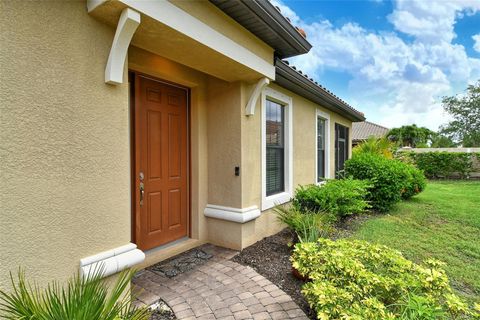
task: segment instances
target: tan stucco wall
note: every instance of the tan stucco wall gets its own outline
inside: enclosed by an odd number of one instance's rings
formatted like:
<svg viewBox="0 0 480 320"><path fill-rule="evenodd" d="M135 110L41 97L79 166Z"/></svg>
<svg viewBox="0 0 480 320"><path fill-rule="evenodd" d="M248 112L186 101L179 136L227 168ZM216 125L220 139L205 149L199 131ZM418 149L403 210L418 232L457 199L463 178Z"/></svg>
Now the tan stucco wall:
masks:
<svg viewBox="0 0 480 320"><path fill-rule="evenodd" d="M334 141L335 135L334 128L334 124L338 123L351 128L351 121L340 115L318 105L273 83L268 86L286 95L292 97L293 129L293 183L294 189L299 185L315 183L316 153L316 110L318 109L330 115L330 175L334 178L334 156L335 146ZM261 102L259 98L254 116L242 117L242 166L244 171L249 173L242 176L242 206L258 205L260 207L261 199ZM243 89L244 94L247 99L253 87L246 85Z"/></svg>
<svg viewBox="0 0 480 320"><path fill-rule="evenodd" d="M8 271L22 267L41 284L51 279L63 280L75 272L81 258L130 243L130 142L127 73L124 85L112 86L104 84L104 70L115 30L87 15L84 2L57 2L46 5L39 2L1 2L0 35L1 102L0 131L1 154L0 229L0 287L6 286ZM203 217L203 211L207 203L238 208L261 205L261 109L259 100L254 117L245 117L245 106L254 85L237 82L228 83L135 47L130 47L127 67L141 72L191 88L191 237L200 242L182 244L186 248L207 241L239 249L281 229L271 211L266 211L256 220L241 224ZM294 167L294 185L313 183L315 179L315 104L272 84L272 87L293 97ZM331 113L331 164L333 173L334 123L338 122L351 127L350 122L340 116ZM199 19L215 8L197 12ZM234 176L234 168L240 165L241 177ZM246 40L252 47L258 39ZM246 37L242 30L238 35L240 40ZM267 48L261 46L257 49L268 53ZM151 256L148 261L154 262L156 256ZM233 32L230 26L225 32Z"/></svg>
<svg viewBox="0 0 480 320"><path fill-rule="evenodd" d="M234 20L208 1L197 1L169 0L175 5L211 27L217 31L248 49L266 61L273 64L273 60L274 50L264 42L247 30Z"/></svg>
<svg viewBox="0 0 480 320"><path fill-rule="evenodd" d="M335 136L334 129L334 124L339 123L351 128L351 121L336 113L330 111L273 83L268 86L292 98L293 124L293 190L300 185L315 183L316 153L316 110L318 109L330 115L330 173L334 177L334 140ZM242 207L247 207L255 205L261 208L261 179L261 99L258 100L254 116L246 117L242 107L241 128L241 168L242 172L241 201ZM236 229L242 231L242 242L235 247L243 248L254 243L264 237L279 231L282 227L276 220L274 213L271 209L263 212L259 218L244 224L238 224L230 223L229 230ZM242 87L242 106L244 106L253 89L253 85L245 84ZM224 245L229 244L227 240L219 237L217 242Z"/></svg>
<svg viewBox="0 0 480 320"><path fill-rule="evenodd" d="M141 21L132 38L131 45L144 49L171 60L230 82L242 80L252 81L266 75L273 77L273 49L255 36L207 0L194 1L172 0L172 4L217 32L202 34L204 38L211 39L219 33L242 47L252 54L249 59L245 59L243 50L236 50L239 55L223 52L221 48L227 44L220 38L215 41L218 47L207 45L190 37L183 33L156 20L150 16L148 10L142 12ZM128 6L124 2L130 3L135 10L136 4L151 2L152 6L154 1L125 2L119 1L104 1L89 13L95 18L115 28L122 10ZM188 28L197 28L193 21L183 21L188 23Z"/></svg>
<svg viewBox="0 0 480 320"><path fill-rule="evenodd" d="M240 165L241 149L241 134L240 129L241 119L241 83L237 82L231 83L211 79L209 82L208 97L208 147L209 161L208 168L209 180L208 203L211 204L239 208L241 207L241 177L235 176L234 167Z"/></svg>
<svg viewBox="0 0 480 320"><path fill-rule="evenodd" d="M268 86L292 98L293 128L293 190L300 185L315 183L316 175L316 113L318 109L330 115L330 173L332 178L334 176L335 122L351 128L351 121L338 114L320 106L273 83ZM254 116L245 116L245 106L254 87L253 84L243 83L241 88L242 96L240 104L240 126L220 126L216 132L219 137L227 133L225 127L231 129L228 136L237 135L241 136L239 143L241 158L241 180L241 191L237 191L237 184L234 189L241 205L236 208L245 208L255 205L261 209L261 190L262 186L261 169L261 98L257 103ZM242 249L265 237L280 231L284 226L278 223L272 209L262 211L261 217L243 224L213 219L208 219L209 229L209 242L235 249ZM222 188L228 188L234 185L225 179ZM233 174L233 168L228 168L231 172L226 172L226 176ZM210 187L214 184L210 179Z"/></svg>
<svg viewBox="0 0 480 320"><path fill-rule="evenodd" d="M77 270L80 258L127 244L130 240L130 191L128 95L127 84L115 87L104 84L104 68L115 31L88 16L84 1L54 1L49 3L25 1L1 1L0 6L0 73L0 141L1 147L0 186L0 288L7 285L9 271L15 271L20 266L24 267L28 275L42 284L51 279L65 279Z"/></svg>

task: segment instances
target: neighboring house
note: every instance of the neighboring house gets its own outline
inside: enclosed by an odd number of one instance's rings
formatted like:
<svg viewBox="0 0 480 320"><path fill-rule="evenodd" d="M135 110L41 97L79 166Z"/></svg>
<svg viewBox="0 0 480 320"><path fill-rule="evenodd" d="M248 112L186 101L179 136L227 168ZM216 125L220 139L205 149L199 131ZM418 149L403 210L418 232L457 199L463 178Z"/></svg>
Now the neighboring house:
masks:
<svg viewBox="0 0 480 320"><path fill-rule="evenodd" d="M366 140L370 137L374 137L379 138L383 137L387 134L390 129L368 121L361 122L356 122L352 123L352 147L354 147L362 142Z"/></svg>
<svg viewBox="0 0 480 320"><path fill-rule="evenodd" d="M74 1L34 2L5 1L1 3L1 155L1 202L0 235L1 239L0 288L8 285L8 273L21 266L41 283L53 278L63 280L80 268L83 273L97 262L105 263L109 275L128 266L142 267L206 242L239 250L281 229L271 209L275 205L289 201L298 185L315 183L324 178L332 178L350 155L352 121L366 120L362 114L281 59L307 53L312 45L266 0L163 1L90 0L86 2Z"/></svg>

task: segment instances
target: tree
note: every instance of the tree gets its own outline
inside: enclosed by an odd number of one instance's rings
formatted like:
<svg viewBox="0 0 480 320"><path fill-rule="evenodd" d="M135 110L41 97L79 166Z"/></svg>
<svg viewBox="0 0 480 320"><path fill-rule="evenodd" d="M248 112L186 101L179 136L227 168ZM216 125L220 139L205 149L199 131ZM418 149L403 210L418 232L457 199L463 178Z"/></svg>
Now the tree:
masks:
<svg viewBox="0 0 480 320"><path fill-rule="evenodd" d="M449 148L456 147L456 145L454 141L452 141L452 139L441 134L437 134L432 138L431 147L434 148Z"/></svg>
<svg viewBox="0 0 480 320"><path fill-rule="evenodd" d="M426 147L428 143L432 141L433 137L434 137L436 133L427 128L423 127L418 127L414 124L410 125L406 125L399 128L393 128L387 133L387 137L392 141L396 142L402 147L408 146L413 147Z"/></svg>
<svg viewBox="0 0 480 320"><path fill-rule="evenodd" d="M441 127L441 133L452 140L462 144L465 147L480 147L480 79L476 84L467 86L466 95L457 95L449 97L443 97L442 102L444 110L453 117L453 121Z"/></svg>

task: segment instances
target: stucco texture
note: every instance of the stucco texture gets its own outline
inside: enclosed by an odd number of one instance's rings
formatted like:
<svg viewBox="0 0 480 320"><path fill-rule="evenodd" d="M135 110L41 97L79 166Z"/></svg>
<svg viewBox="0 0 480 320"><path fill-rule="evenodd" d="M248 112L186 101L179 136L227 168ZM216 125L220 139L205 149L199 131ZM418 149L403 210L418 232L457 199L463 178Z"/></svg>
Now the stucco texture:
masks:
<svg viewBox="0 0 480 320"><path fill-rule="evenodd" d="M0 179L2 183L0 191L0 287L8 286L8 272L23 266L29 276L43 284L52 279L64 280L78 270L79 259L126 244L131 241L130 145L127 67L124 72L124 85L112 86L104 84L104 71L115 29L89 16L84 2L57 1L48 3L1 1L0 66L2 73L0 80L0 142L1 148ZM270 210L263 212L258 219L242 224L204 217L203 211L207 203L236 208L261 207L261 103L259 99L254 116L245 117L245 106L255 85L250 82L225 82L194 69L131 45L128 56L128 68L190 88L190 137L191 239L176 248L189 248L206 241L236 249L241 249L282 228ZM332 177L334 169L334 122L351 127L350 121L272 83L273 88L293 98L293 186L315 183L315 143L316 108L331 115L330 153ZM185 10L193 10L198 18L206 21L211 14L213 27L218 28L225 22L223 33L241 41L265 59L271 59L272 51L208 3L203 5L174 1ZM163 252L159 249L147 257L146 265L175 253L177 249ZM234 166L240 166L240 177L234 175ZM186 47L181 47L182 54L192 56Z"/></svg>
<svg viewBox="0 0 480 320"><path fill-rule="evenodd" d="M241 100L238 106L240 111L240 127L234 120L234 125L228 125L232 120L227 120L228 113L223 114L224 123L218 126L208 123L214 127L209 129L218 137L218 141L223 139L226 144L220 144L217 150L225 150L226 158L230 159L225 171L215 179L209 179L209 188L220 182L221 189L230 189L223 191L215 204L228 206L240 202L239 208L245 208L255 205L260 209L262 200L261 155L261 97L257 102L254 116L245 116L245 106L254 88L254 84L242 83L241 90ZM268 86L292 98L293 134L293 191L300 185L312 184L316 182L316 119L317 109L330 115L330 140L329 144L330 166L330 176L334 178L335 122L351 128L351 122L342 116L272 83ZM235 249L242 249L265 237L280 231L284 226L279 224L272 209L262 211L261 217L243 224L213 219L209 219L209 242ZM241 177L231 178L234 160L240 156ZM209 163L209 177L213 175L210 170L217 170L218 166ZM216 193L209 190L209 202ZM238 117L233 112L229 111L232 117ZM237 144L234 150L232 145L235 141L234 136ZM237 201L231 198L236 195ZM238 183L242 185L238 191ZM209 144L213 141L209 137ZM218 119L223 119L219 114ZM230 191L236 191L227 195Z"/></svg>
<svg viewBox="0 0 480 320"><path fill-rule="evenodd" d="M78 270L80 258L127 244L130 240L130 184L128 114L128 85L114 86L104 84L104 69L115 30L89 18L84 1L53 1L48 3L25 1L1 1L0 6L0 43L0 67L2 75L0 79L0 141L1 147L0 178L2 182L0 192L0 288L7 286L9 272L23 266L29 277L43 283L52 279L64 280Z"/></svg>
<svg viewBox="0 0 480 320"><path fill-rule="evenodd" d="M330 118L330 140L329 144L330 164L330 176L334 178L335 142L334 124L338 123L343 125L349 127L351 133L351 121L336 113L316 104L273 83L268 86L292 98L293 128L293 185L294 189L300 185L310 184L315 183L316 169L316 109L329 114ZM254 116L243 116L242 123L242 165L243 169L246 174L242 177L242 206L247 207L253 205L261 206L261 103L259 98ZM252 86L245 86L243 91L246 98L250 94Z"/></svg>

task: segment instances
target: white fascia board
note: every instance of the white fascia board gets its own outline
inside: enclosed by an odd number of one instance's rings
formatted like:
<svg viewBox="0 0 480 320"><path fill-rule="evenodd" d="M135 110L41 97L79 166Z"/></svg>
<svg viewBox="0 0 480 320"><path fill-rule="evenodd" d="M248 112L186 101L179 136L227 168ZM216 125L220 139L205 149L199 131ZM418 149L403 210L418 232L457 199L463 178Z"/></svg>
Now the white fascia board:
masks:
<svg viewBox="0 0 480 320"><path fill-rule="evenodd" d="M243 224L247 222L255 219L259 217L261 213L257 206L253 206L245 208L235 208L217 205L207 204L203 214L207 217L229 221Z"/></svg>
<svg viewBox="0 0 480 320"><path fill-rule="evenodd" d="M273 63L269 63L252 52L224 35L198 19L194 17L168 1L164 0L150 1L126 0L119 0L123 3L147 16L148 16L187 36L232 59L261 74L270 79L275 79L275 67Z"/></svg>
<svg viewBox="0 0 480 320"><path fill-rule="evenodd" d="M80 260L80 273L82 277L87 278L91 277L97 272L102 272L102 277L106 277L131 267L144 261L146 255L140 250L139 250L135 244L130 243L126 245L106 251L84 258Z"/></svg>

